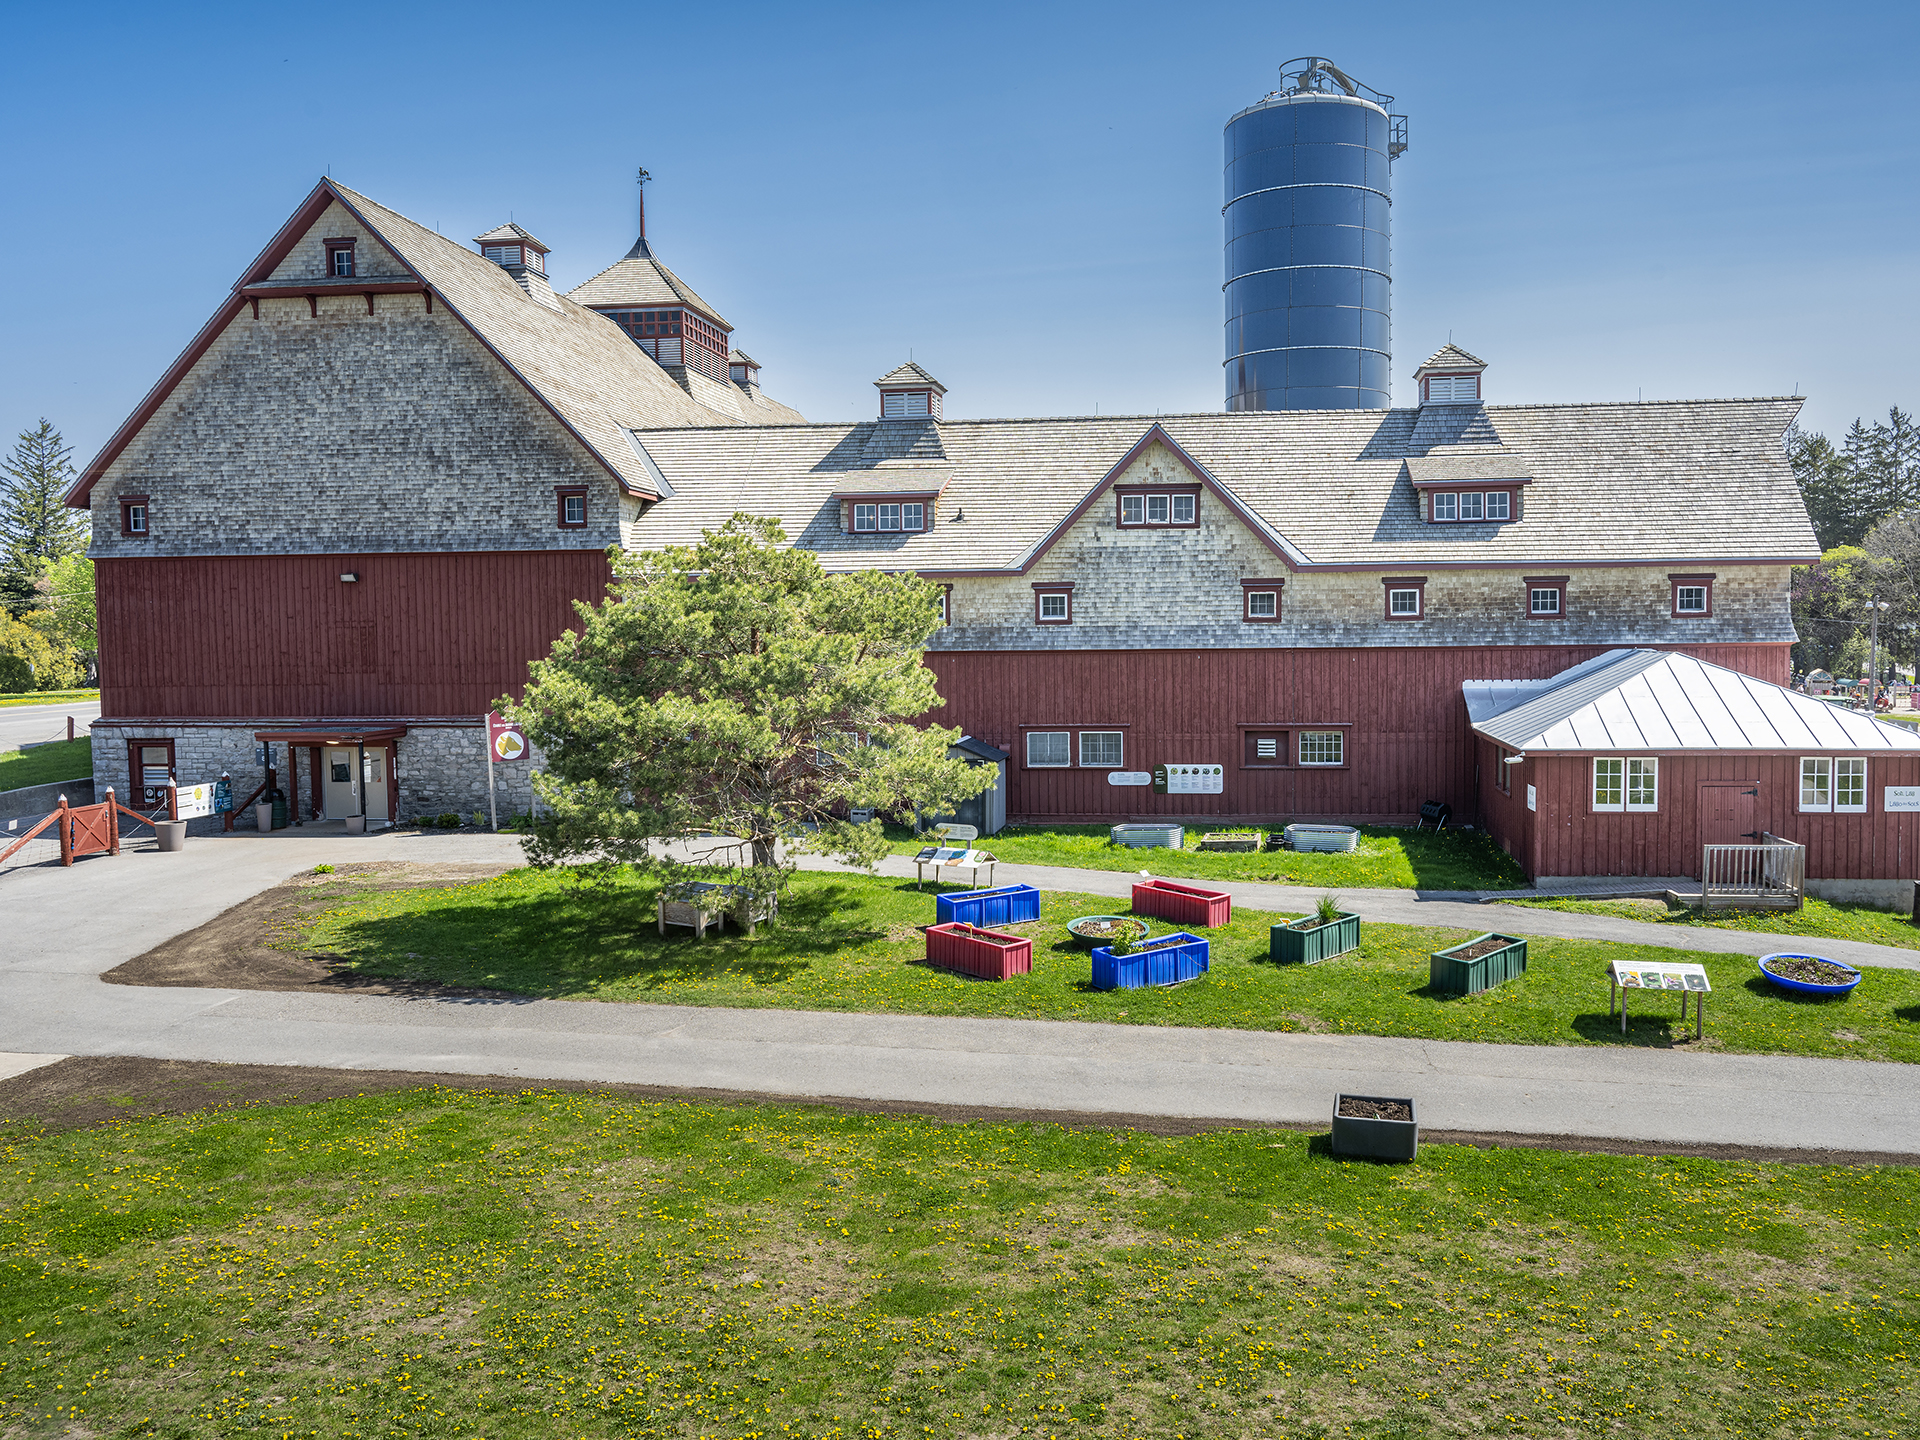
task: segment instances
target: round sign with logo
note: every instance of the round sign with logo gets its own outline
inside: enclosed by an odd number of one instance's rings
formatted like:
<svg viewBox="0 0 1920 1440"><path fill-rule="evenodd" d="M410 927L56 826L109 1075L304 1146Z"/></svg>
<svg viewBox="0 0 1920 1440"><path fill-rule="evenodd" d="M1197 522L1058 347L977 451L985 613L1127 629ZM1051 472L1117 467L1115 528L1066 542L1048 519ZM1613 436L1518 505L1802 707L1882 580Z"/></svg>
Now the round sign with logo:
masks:
<svg viewBox="0 0 1920 1440"><path fill-rule="evenodd" d="M495 734L493 745L496 759L503 762L518 760L526 752L526 742L523 734L516 729L502 729Z"/></svg>

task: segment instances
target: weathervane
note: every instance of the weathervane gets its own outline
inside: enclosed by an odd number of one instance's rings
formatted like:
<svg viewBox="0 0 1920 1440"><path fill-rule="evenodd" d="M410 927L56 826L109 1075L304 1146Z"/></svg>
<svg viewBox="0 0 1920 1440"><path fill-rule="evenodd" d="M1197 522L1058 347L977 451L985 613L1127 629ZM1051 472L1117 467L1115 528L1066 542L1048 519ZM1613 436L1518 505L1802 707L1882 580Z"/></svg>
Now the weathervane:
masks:
<svg viewBox="0 0 1920 1440"><path fill-rule="evenodd" d="M639 212L639 238L644 241L645 233L644 187L652 178L650 174L643 166L637 169L636 184L640 189Z"/></svg>

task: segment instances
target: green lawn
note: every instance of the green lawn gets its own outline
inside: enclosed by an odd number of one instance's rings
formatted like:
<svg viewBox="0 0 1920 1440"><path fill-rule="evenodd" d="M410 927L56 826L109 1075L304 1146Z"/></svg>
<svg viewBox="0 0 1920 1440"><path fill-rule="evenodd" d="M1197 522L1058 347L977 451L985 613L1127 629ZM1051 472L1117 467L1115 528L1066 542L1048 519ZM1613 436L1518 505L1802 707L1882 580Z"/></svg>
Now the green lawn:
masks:
<svg viewBox="0 0 1920 1440"><path fill-rule="evenodd" d="M1208 827L1187 826L1188 850L1136 849L1111 845L1108 826L1013 826L976 843L1004 862L1132 872L1147 870L1161 877L1259 881L1328 887L1463 890L1524 888L1528 883L1520 867L1483 833L1363 826L1357 850L1346 854L1258 851L1250 853L1201 852L1191 848ZM926 843L905 827L889 825L887 831L896 852L910 855Z"/></svg>
<svg viewBox="0 0 1920 1440"><path fill-rule="evenodd" d="M851 1116L811 1107L725 1107L533 1091L498 1096L426 1089L304 1106L157 1119L17 1143L0 1151L0 1431L12 1436L484 1437L488 1440L793 1436L912 1440L1015 1436L1239 1440L1243 1437L1912 1436L1920 1419L1920 1169L1821 1168L1430 1146L1411 1167L1337 1161L1316 1136L1250 1129L1168 1140L1130 1132Z"/></svg>
<svg viewBox="0 0 1920 1440"><path fill-rule="evenodd" d="M0 751L0 791L92 776L93 765L90 739L80 738L72 741L62 741L28 750Z"/></svg>
<svg viewBox="0 0 1920 1440"><path fill-rule="evenodd" d="M34 705L73 702L93 702L99 700L99 689L41 692L32 692L0 694L0 706Z"/></svg>
<svg viewBox="0 0 1920 1440"><path fill-rule="evenodd" d="M1807 899L1799 912L1715 912L1709 917L1690 907L1668 905L1665 901L1651 899L1598 901L1565 899L1543 900L1530 899L1499 902L1516 907L1613 916L1658 923L1821 938L1834 938L1920 950L1920 932L1904 915L1867 906Z"/></svg>
<svg viewBox="0 0 1920 1440"><path fill-rule="evenodd" d="M523 868L480 884L365 894L349 876L338 883L339 904L276 942L290 949L344 956L361 973L496 988L546 997L746 1007L1063 1019L1293 1031L1304 1030L1533 1044L1666 1045L1677 1030L1677 1003L1642 997L1626 1037L1609 1018L1605 962L1616 955L1650 963L1679 959L1705 964L1716 988L1707 1013L1710 1048L1920 1061L1920 973L1877 969L1844 1002L1798 1003L1761 981L1752 959L1573 940L1532 939L1526 976L1475 997L1441 997L1428 993L1428 954L1475 932L1368 923L1360 950L1314 967L1280 967L1266 961L1271 915L1236 908L1233 924L1214 932L1210 975L1178 987L1118 992L1092 990L1088 955L1063 930L1073 916L1127 909L1124 900L1046 892L1041 922L1013 928L1034 935L1034 972L1005 982L975 981L925 965L922 926L934 920L934 899L893 878L802 872L777 925L750 941L734 932L696 942L686 930L656 935L652 889L626 872L606 881L582 880L571 871Z"/></svg>

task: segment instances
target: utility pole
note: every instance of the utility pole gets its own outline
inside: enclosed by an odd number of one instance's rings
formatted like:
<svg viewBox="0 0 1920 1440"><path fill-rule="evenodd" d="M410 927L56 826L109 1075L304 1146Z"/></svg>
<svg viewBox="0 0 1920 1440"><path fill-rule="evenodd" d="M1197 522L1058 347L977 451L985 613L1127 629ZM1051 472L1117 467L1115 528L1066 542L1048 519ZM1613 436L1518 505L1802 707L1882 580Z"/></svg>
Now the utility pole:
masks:
<svg viewBox="0 0 1920 1440"><path fill-rule="evenodd" d="M1866 605L1870 621L1870 642L1869 687L1867 695L1867 711L1869 715L1875 713L1877 706L1878 671L1877 648L1877 630L1880 614L1893 608L1891 603L1869 600Z"/></svg>

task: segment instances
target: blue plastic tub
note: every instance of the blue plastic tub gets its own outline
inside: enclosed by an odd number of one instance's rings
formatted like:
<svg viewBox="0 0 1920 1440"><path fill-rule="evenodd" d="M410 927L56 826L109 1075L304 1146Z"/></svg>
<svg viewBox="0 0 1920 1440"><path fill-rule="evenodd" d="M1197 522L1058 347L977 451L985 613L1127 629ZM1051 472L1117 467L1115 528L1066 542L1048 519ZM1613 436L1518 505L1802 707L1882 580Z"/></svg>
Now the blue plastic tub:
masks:
<svg viewBox="0 0 1920 1440"><path fill-rule="evenodd" d="M1814 996L1835 997L1847 995L1860 983L1861 972L1854 967L1828 957L1799 952L1777 952L1760 958L1759 964L1762 972L1771 983L1785 990ZM1831 985L1806 982L1775 973L1766 967L1769 960L1813 959L1849 971L1854 978L1848 983Z"/></svg>
<svg viewBox="0 0 1920 1440"><path fill-rule="evenodd" d="M1040 919L1040 892L1035 886L1021 885L943 894L936 896L937 923L963 923L986 927L1034 921Z"/></svg>
<svg viewBox="0 0 1920 1440"><path fill-rule="evenodd" d="M1130 955L1115 956L1109 947L1095 947L1092 952L1092 985L1099 990L1129 989L1176 984L1205 974L1209 971L1210 941L1187 932L1176 932L1147 940Z"/></svg>

